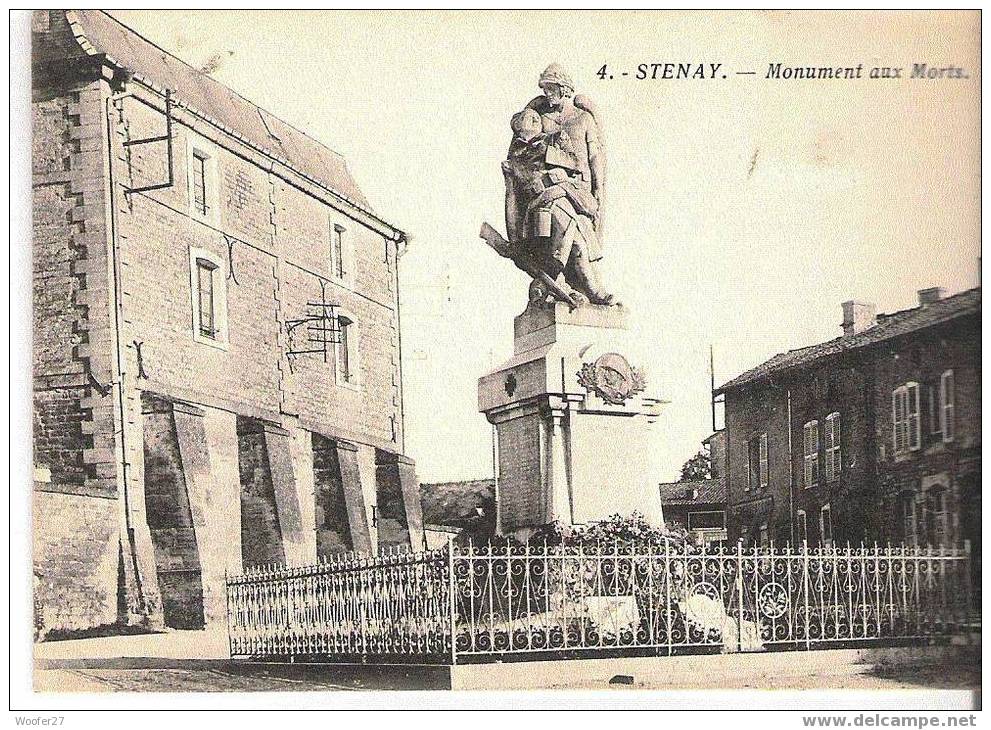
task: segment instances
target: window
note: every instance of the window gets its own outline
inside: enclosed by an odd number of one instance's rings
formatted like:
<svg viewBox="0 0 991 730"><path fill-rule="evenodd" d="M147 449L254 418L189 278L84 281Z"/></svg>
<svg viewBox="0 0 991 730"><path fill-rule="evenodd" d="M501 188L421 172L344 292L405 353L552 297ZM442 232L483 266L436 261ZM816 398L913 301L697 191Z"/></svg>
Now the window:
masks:
<svg viewBox="0 0 991 730"><path fill-rule="evenodd" d="M751 439L748 443L748 483L747 490L751 489L764 488L768 487L768 467L767 434L765 433Z"/></svg>
<svg viewBox="0 0 991 730"><path fill-rule="evenodd" d="M822 546L827 548L832 547L833 537L832 532L831 511L830 504L825 504L820 511L820 534Z"/></svg>
<svg viewBox="0 0 991 730"><path fill-rule="evenodd" d="M350 387L357 387L359 382L358 375L359 371L358 360L358 329L355 318L349 314L339 314L338 319L340 330L339 340L335 348L336 372L338 384Z"/></svg>
<svg viewBox="0 0 991 730"><path fill-rule="evenodd" d="M204 139L190 134L187 146L187 191L189 208L193 217L214 224L219 223L219 190L216 153L213 145Z"/></svg>
<svg viewBox="0 0 991 730"><path fill-rule="evenodd" d="M768 527L767 523L762 523L759 528L758 537L758 544L760 547L764 547L768 546L769 542Z"/></svg>
<svg viewBox="0 0 991 730"><path fill-rule="evenodd" d="M917 383L911 382L893 390L892 397L893 431L894 453L899 454L911 450L920 449L919 397L919 388Z"/></svg>
<svg viewBox="0 0 991 730"><path fill-rule="evenodd" d="M220 257L208 250L191 248L189 253L190 259L190 276L193 337L197 341L223 349L227 349L226 283L224 263Z"/></svg>
<svg viewBox="0 0 991 730"><path fill-rule="evenodd" d="M818 421L810 421L804 425L803 429L804 479L804 485L807 489L818 485L819 471L819 438Z"/></svg>
<svg viewBox="0 0 991 730"><path fill-rule="evenodd" d="M944 441L949 442L953 440L955 433L954 383L954 374L952 370L947 370L942 375L940 381L940 411L939 420L941 433Z"/></svg>
<svg viewBox="0 0 991 730"><path fill-rule="evenodd" d="M937 547L943 547L947 545L948 529L948 524L946 508L946 491L939 486L928 490L926 494L925 511L926 538L929 545Z"/></svg>
<svg viewBox="0 0 991 730"><path fill-rule="evenodd" d="M204 336L216 339L216 321L214 289L214 273L218 267L211 261L201 258L196 258L196 271L198 287L199 333Z"/></svg>
<svg viewBox="0 0 991 730"><path fill-rule="evenodd" d="M935 437L941 439L942 437L942 428L941 424L942 416L940 402L940 396L938 387L930 385L928 388L929 418L930 434Z"/></svg>
<svg viewBox="0 0 991 730"><path fill-rule="evenodd" d="M841 437L841 421L839 412L835 412L826 417L824 438L825 444L825 473L827 482L836 482L839 478L842 466Z"/></svg>
<svg viewBox="0 0 991 730"><path fill-rule="evenodd" d="M747 443L747 482L744 488L744 492L748 492L752 489L756 489L759 482L759 476L757 472L758 466L758 456L756 452L757 445L754 439L750 439Z"/></svg>
<svg viewBox="0 0 991 730"><path fill-rule="evenodd" d="M206 171L207 157L201 151L193 150L192 175L193 206L195 211L199 212L203 217L207 216L209 208L207 201L206 178Z"/></svg>
<svg viewBox="0 0 991 730"><path fill-rule="evenodd" d="M330 247L330 260L332 276L339 280L344 280L347 272L344 237L345 229L341 226L331 221L329 225Z"/></svg>
<svg viewBox="0 0 991 730"><path fill-rule="evenodd" d="M797 510L796 517L796 536L798 541L806 544L808 539L807 526L807 516L805 510Z"/></svg>
<svg viewBox="0 0 991 730"><path fill-rule="evenodd" d="M349 357L351 330L353 323L343 319L340 324L340 336L341 340L340 344L339 353L340 360L339 369L343 381L350 382L352 378L353 374Z"/></svg>
<svg viewBox="0 0 991 730"><path fill-rule="evenodd" d="M759 482L761 488L767 488L769 481L768 456L768 449L767 434L765 433L759 437Z"/></svg>
<svg viewBox="0 0 991 730"><path fill-rule="evenodd" d="M917 545L917 532L916 527L917 521L914 495L907 494L902 497L901 504L901 515L903 527L903 534L905 545Z"/></svg>

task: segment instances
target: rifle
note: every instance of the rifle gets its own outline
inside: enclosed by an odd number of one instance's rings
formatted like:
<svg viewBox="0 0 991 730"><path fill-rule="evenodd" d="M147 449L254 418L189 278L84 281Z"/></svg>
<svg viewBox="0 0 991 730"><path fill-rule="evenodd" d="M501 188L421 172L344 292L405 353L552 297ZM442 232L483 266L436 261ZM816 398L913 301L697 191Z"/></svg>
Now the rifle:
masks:
<svg viewBox="0 0 991 730"><path fill-rule="evenodd" d="M548 292L556 299L567 304L571 309L575 309L578 304L572 295L563 288L542 269L530 254L520 250L504 238L500 233L487 223L483 223L480 232L480 237L498 254L502 257L510 259L518 268L545 286Z"/></svg>

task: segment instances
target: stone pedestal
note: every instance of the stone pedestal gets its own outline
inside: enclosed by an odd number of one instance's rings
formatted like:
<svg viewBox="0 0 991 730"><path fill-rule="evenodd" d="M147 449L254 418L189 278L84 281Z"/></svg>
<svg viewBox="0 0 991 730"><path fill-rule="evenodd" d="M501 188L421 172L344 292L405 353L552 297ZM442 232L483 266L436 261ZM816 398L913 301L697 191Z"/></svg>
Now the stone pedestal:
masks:
<svg viewBox="0 0 991 730"><path fill-rule="evenodd" d="M545 308L529 308L515 319L514 357L479 380L479 410L496 426L498 443L499 531L524 535L534 528L555 520L565 524L584 524L618 514L626 516L637 510L656 526L663 526L656 467L657 445L651 438L662 401L648 395L628 330L628 312L622 307L583 306L572 311L564 303Z"/></svg>

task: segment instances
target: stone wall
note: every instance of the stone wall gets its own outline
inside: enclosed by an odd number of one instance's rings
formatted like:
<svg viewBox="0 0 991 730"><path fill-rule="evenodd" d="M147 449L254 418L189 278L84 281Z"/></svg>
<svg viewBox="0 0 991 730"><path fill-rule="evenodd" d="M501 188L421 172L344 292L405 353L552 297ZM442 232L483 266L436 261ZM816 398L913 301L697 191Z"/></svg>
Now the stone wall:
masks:
<svg viewBox="0 0 991 730"><path fill-rule="evenodd" d="M242 147L188 113L176 112L174 155L175 186L131 197L119 210L118 225L121 250L126 343L140 342L147 387L193 402L214 405L278 423L287 414L316 431L399 452L402 447L395 244L245 158ZM130 185L162 180L166 149L164 144L123 148L125 140L162 133L163 115L135 101L126 99L117 106L114 117L115 174ZM356 320L359 347L357 388L340 384L336 379L333 342L327 352L288 357L289 349L314 349L303 328L290 335L286 322L307 317L322 297ZM223 262L227 305L228 341L225 349L196 342L191 329L190 248L206 250ZM207 218L192 214L187 178L192 144L209 150L214 171L207 179L217 190L217 207ZM346 281L332 277L329 234L334 225L344 228L349 253Z"/></svg>
<svg viewBox="0 0 991 730"><path fill-rule="evenodd" d="M403 433L398 330L397 244L340 210L332 195L180 105L174 111L172 185L162 190L125 194L127 188L164 182L170 177L166 143L124 146L126 141L165 133L161 97L82 50L62 11L38 11L33 22L34 304L35 572L44 621L49 628L81 629L117 621L148 626L208 624L223 619L223 572L261 563L307 563L338 546L327 532L319 553L318 508L325 528L333 505L318 505L311 432L333 440L343 481L351 547L371 553L378 544L370 513L377 497L376 452L402 453ZM357 384L338 383L332 342L327 352L290 357L289 320L306 317L322 296L354 320L358 335ZM228 332L222 347L194 338L190 250L203 249L222 262ZM195 216L190 206L189 156L193 143L211 151L211 214ZM346 277L334 279L330 259L330 230L343 227L347 245ZM147 408L151 395L162 408Z"/></svg>
<svg viewBox="0 0 991 730"><path fill-rule="evenodd" d="M130 619L125 606L143 603L129 570L119 586L118 569L128 567L129 543L121 530L124 514L118 501L120 493L119 449L114 359L114 317L107 235L104 100L110 89L98 71L78 60L67 62L67 56L84 56L60 11L36 11L32 21L33 342L35 473L33 515L34 569L45 630L77 630ZM124 591L129 600L118 601Z"/></svg>
<svg viewBox="0 0 991 730"><path fill-rule="evenodd" d="M980 317L975 315L930 331L925 336L899 342L878 362L874 396L876 405L874 440L878 455L878 488L881 499L879 532L882 539L904 540L906 527L902 516L901 501L912 494L922 515L926 489L937 486L946 489L947 509L951 513L950 534L956 543L968 538L975 546L980 541L980 531L968 514L980 506L981 383ZM895 454L891 399L892 389L910 381L920 383L920 450ZM938 388L941 374L947 370L954 371L955 433L952 441L944 442L942 435L931 433L928 389Z"/></svg>
<svg viewBox="0 0 991 730"><path fill-rule="evenodd" d="M767 387L759 391L742 389L727 394L725 409L725 445L728 465L727 482L729 510L728 521L728 537L732 542L745 535L754 539L761 524L768 524L769 535L786 540L790 534L789 498L791 466L788 441L787 390L782 387ZM749 441L763 433L768 434L768 484L766 488L751 485L749 479Z"/></svg>
<svg viewBox="0 0 991 730"><path fill-rule="evenodd" d="M387 452L376 451L376 496L378 519L378 547L405 547L417 550L424 544L423 523L418 481L411 460Z"/></svg>
<svg viewBox="0 0 991 730"><path fill-rule="evenodd" d="M144 413L144 474L146 517L155 553L157 577L162 598L165 625L174 628L200 628L204 625L202 576L197 539L172 408L172 404L157 398L146 397Z"/></svg>
<svg viewBox="0 0 991 730"><path fill-rule="evenodd" d="M726 394L726 432L729 472L729 539L755 538L758 525L766 521L771 539L790 540L792 515L804 509L810 545L820 544L820 509L829 504L835 542L903 541L907 537L900 504L908 493L921 502L929 485L938 484L948 489L947 511L951 514L951 541L979 541L979 532L967 515L981 502L975 485L980 475L980 356L979 317L972 316L824 361L795 372L777 375L773 383L762 383L735 389ZM894 454L891 399L894 388L909 381L920 383L921 449L901 454ZM950 444L930 432L928 388L939 385L939 376L950 368L955 372L956 436ZM748 439L768 432L769 487L760 493L748 492ZM842 468L837 480L826 480L823 434L826 415L840 412ZM804 483L803 426L811 420L819 420L820 443L819 484L810 487ZM788 459L788 398L791 402L791 465Z"/></svg>
<svg viewBox="0 0 991 730"><path fill-rule="evenodd" d="M90 496L35 490L33 502L34 574L35 603L40 609L40 620L44 634L54 630L67 631L114 624L118 621L118 570L121 547L118 524L119 508L117 500Z"/></svg>
<svg viewBox="0 0 991 730"><path fill-rule="evenodd" d="M340 462L336 446L332 440L313 433L313 464L315 487L315 503L316 511L315 522L317 537L317 556L323 558L335 554L352 550L354 545L349 524L348 513Z"/></svg>
<svg viewBox="0 0 991 730"><path fill-rule="evenodd" d="M241 539L242 561L244 568L260 565L284 564L286 559L279 522L268 452L261 424L246 418L238 418L237 427L241 493Z"/></svg>

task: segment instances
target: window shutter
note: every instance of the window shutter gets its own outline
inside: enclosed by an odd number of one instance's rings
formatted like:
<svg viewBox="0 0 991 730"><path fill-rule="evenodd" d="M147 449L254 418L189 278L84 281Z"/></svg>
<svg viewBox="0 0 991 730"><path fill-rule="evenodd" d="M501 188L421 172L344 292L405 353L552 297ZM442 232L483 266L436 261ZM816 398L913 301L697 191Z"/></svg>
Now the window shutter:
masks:
<svg viewBox="0 0 991 730"><path fill-rule="evenodd" d="M769 481L768 456L768 449L767 434L765 433L760 435L759 448L759 479L761 488L767 488Z"/></svg>
<svg viewBox="0 0 991 730"><path fill-rule="evenodd" d="M826 455L825 466L825 471L826 481L829 482L833 480L832 467L832 447L833 443L832 420L831 416L828 416L825 421L824 432L824 443Z"/></svg>
<svg viewBox="0 0 991 730"><path fill-rule="evenodd" d="M826 419L825 434L826 460L826 478L827 482L835 481L839 476L841 468L840 433L840 417L838 413L832 413Z"/></svg>
<svg viewBox="0 0 991 730"><path fill-rule="evenodd" d="M818 458L819 460L819 438L818 421L812 421L804 425L804 468L805 486L810 487L816 485L818 481L819 469Z"/></svg>
<svg viewBox="0 0 991 730"><path fill-rule="evenodd" d="M940 391L941 401L940 425L944 441L952 441L955 435L955 402L954 391L955 387L954 378L954 374L952 370L947 370L941 377Z"/></svg>
<svg viewBox="0 0 991 730"><path fill-rule="evenodd" d="M907 447L911 450L915 450L920 448L919 390L917 383L909 383L907 386L907 392L906 396L907 404L907 417L908 439Z"/></svg>
<svg viewBox="0 0 991 730"><path fill-rule="evenodd" d="M919 393L918 383L909 383L896 389L893 393L893 424L895 452L898 453L919 448L920 444Z"/></svg>
<svg viewBox="0 0 991 730"><path fill-rule="evenodd" d="M834 478L838 478L842 470L842 458L841 435L841 416L837 413L834 418Z"/></svg>
<svg viewBox="0 0 991 730"><path fill-rule="evenodd" d="M815 422L810 422L805 424L803 438L803 451L804 483L806 487L811 487L816 483L817 471L814 467L817 437L818 436Z"/></svg>

